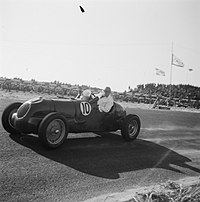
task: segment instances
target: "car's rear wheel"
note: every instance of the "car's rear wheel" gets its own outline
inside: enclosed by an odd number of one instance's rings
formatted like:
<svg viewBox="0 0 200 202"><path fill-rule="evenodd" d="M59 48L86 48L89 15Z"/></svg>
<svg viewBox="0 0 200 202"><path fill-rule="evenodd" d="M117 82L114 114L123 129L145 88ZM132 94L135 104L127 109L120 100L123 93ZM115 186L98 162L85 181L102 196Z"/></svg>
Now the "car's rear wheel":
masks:
<svg viewBox="0 0 200 202"><path fill-rule="evenodd" d="M57 148L64 142L68 134L68 128L66 120L64 116L56 112L53 112L44 117L39 126L38 133L39 137L45 146L52 149Z"/></svg>
<svg viewBox="0 0 200 202"><path fill-rule="evenodd" d="M126 115L124 122L123 122L121 131L122 135L126 142L127 141L132 141L136 139L139 134L140 130L141 124L139 117L136 115L128 115L127 117Z"/></svg>
<svg viewBox="0 0 200 202"><path fill-rule="evenodd" d="M4 128L8 133L13 134L19 134L19 131L16 130L13 124L12 115L17 112L18 108L23 104L19 102L15 102L17 103L13 103L6 107L4 111L3 110L2 119L2 124Z"/></svg>

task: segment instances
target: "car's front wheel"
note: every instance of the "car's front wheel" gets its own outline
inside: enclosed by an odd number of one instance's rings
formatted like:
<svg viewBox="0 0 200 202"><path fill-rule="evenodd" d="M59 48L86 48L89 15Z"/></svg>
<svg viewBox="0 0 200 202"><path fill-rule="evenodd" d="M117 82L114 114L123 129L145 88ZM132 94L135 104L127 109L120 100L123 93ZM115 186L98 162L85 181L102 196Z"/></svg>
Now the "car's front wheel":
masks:
<svg viewBox="0 0 200 202"><path fill-rule="evenodd" d="M141 124L139 117L137 115L133 115L129 114L131 115L126 116L124 122L123 122L121 131L123 138L127 141L132 141L136 139L139 134L140 130Z"/></svg>
<svg viewBox="0 0 200 202"><path fill-rule="evenodd" d="M64 116L56 112L53 112L44 117L39 126L38 133L39 137L45 146L52 149L57 148L64 142L68 134L68 128L66 120Z"/></svg>
<svg viewBox="0 0 200 202"><path fill-rule="evenodd" d="M13 103L6 107L4 111L3 110L2 119L2 124L4 128L8 133L13 134L19 133L20 132L16 130L13 124L13 122L12 115L17 112L18 108L23 104L19 102L15 102L17 103Z"/></svg>

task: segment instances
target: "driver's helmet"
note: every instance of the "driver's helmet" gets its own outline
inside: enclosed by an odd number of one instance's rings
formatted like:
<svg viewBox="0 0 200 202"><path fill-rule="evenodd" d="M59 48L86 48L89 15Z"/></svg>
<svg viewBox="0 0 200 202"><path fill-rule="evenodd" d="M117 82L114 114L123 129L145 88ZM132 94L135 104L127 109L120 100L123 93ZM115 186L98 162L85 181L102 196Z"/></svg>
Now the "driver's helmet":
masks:
<svg viewBox="0 0 200 202"><path fill-rule="evenodd" d="M91 94L91 90L87 89L83 91L82 94L82 98L80 99L87 101L89 101Z"/></svg>

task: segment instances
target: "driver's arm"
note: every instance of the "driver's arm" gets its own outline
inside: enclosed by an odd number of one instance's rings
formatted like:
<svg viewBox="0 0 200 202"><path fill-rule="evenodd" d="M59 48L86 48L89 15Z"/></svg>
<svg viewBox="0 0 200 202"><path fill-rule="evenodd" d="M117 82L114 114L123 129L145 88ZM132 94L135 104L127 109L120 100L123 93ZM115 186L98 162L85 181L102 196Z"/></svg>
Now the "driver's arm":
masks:
<svg viewBox="0 0 200 202"><path fill-rule="evenodd" d="M104 91L101 92L97 94L92 94L94 93L91 94L92 100L88 101L91 103L97 102L104 94Z"/></svg>
<svg viewBox="0 0 200 202"><path fill-rule="evenodd" d="M96 102L100 99L98 97L94 97L93 99L89 101L91 104Z"/></svg>
<svg viewBox="0 0 200 202"><path fill-rule="evenodd" d="M102 91L96 95L99 99L103 96L106 94L104 93L106 92Z"/></svg>

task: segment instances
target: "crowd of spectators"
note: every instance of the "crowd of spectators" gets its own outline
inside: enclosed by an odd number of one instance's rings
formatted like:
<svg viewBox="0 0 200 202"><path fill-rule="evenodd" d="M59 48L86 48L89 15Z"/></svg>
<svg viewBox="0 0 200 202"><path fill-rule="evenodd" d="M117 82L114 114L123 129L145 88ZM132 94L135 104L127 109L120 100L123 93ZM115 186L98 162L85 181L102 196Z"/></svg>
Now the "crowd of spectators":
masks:
<svg viewBox="0 0 200 202"><path fill-rule="evenodd" d="M161 84L149 83L151 84L146 84L138 85L136 89L130 89L129 93L125 93L126 95L123 100L126 100L134 102L141 102L145 103L152 104L157 100L160 104L170 106L187 107L200 108L200 87L197 87L189 85L182 85L184 84L176 85L171 85Z"/></svg>
<svg viewBox="0 0 200 202"><path fill-rule="evenodd" d="M128 92L126 91L122 93L117 92L113 92L113 97L115 101L126 101L139 103L154 104L156 100L159 105L183 107L190 107L200 109L200 87L197 87L189 85L171 85L150 83L148 84L143 84L139 85L134 89L129 88ZM84 90L89 88L94 92L98 93L102 89L96 88L91 88L88 86L83 85L81 86L61 83L57 81L51 82L38 82L34 80L26 81L18 78L10 79L0 77L0 89L7 91L14 91L12 90L18 91L29 92L42 93L53 94L59 96L70 96L75 97L78 93L80 89Z"/></svg>
<svg viewBox="0 0 200 202"><path fill-rule="evenodd" d="M149 83L151 84L139 85L137 86L137 90L135 91L142 93L151 95L154 94L166 97L176 98L181 99L194 99L199 100L200 98L200 88L195 86L187 85L179 84L181 85L169 85L161 84Z"/></svg>
<svg viewBox="0 0 200 202"><path fill-rule="evenodd" d="M81 86L76 84L74 85L72 85L68 83L63 83L58 81L50 82L39 82L33 79L29 80L24 80L19 78L15 78L11 79L0 77L0 89L10 92L13 91L19 92L18 91L42 94L55 95L61 97L65 97L63 96L70 97L76 97L80 90L80 89L83 90L90 88L90 86L82 85ZM92 88L92 91L97 92L101 90L98 88Z"/></svg>

